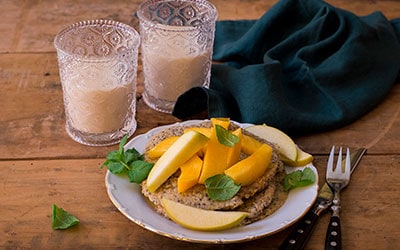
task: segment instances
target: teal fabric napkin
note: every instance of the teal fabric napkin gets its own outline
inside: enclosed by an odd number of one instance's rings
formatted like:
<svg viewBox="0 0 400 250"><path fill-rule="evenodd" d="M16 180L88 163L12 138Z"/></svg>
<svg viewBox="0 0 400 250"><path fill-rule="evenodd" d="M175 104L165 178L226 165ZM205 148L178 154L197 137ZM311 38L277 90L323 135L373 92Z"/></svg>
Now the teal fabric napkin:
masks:
<svg viewBox="0 0 400 250"><path fill-rule="evenodd" d="M189 90L178 98L172 114L181 119L186 119L203 110L207 110L209 117L229 117L235 121L274 126L292 135L297 135L333 129L351 123L369 111L385 98L399 75L400 69L400 19L388 20L379 12L360 17L319 0L281 0L268 11L259 20L217 21L213 60L219 62L212 65L210 89L198 87Z"/></svg>

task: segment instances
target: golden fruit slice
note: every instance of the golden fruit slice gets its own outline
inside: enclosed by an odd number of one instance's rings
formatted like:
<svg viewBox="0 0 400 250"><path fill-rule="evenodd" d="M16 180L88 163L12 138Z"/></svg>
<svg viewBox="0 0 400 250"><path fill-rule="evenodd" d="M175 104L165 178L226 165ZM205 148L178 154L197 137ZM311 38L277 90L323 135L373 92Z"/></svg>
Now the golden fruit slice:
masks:
<svg viewBox="0 0 400 250"><path fill-rule="evenodd" d="M247 135L243 134L242 136L242 140L241 144L242 150L245 154L250 155L256 151L262 144L262 143L255 139Z"/></svg>
<svg viewBox="0 0 400 250"><path fill-rule="evenodd" d="M195 154L208 142L209 138L200 133L194 131L190 131L186 133L179 137L157 161L151 170L148 176L147 181L147 186L150 192L156 191L158 187L162 185L167 179L177 171L180 166L188 160Z"/></svg>
<svg viewBox="0 0 400 250"><path fill-rule="evenodd" d="M296 145L292 139L282 131L276 128L270 126L262 125L254 125L246 128L247 131L259 137L275 144L279 153L283 156L282 160L286 159L295 162L297 159L297 149Z"/></svg>
<svg viewBox="0 0 400 250"><path fill-rule="evenodd" d="M296 167L297 166L303 166L308 164L312 162L314 158L313 157L312 155L304 151L296 145L297 149L297 160L295 161L294 162L287 159L284 159L284 161L287 165Z"/></svg>
<svg viewBox="0 0 400 250"><path fill-rule="evenodd" d="M233 147L229 148L228 152L227 161L227 167L229 167L238 162L240 157L241 150L242 134L242 130L243 129L239 128L234 131L231 133L235 135L239 138L239 142L234 145Z"/></svg>
<svg viewBox="0 0 400 250"><path fill-rule="evenodd" d="M180 137L178 136L170 136L172 137L168 137L160 142L155 146L148 151L147 154L150 158L155 159L161 157L161 155L165 153L170 146Z"/></svg>
<svg viewBox="0 0 400 250"><path fill-rule="evenodd" d="M220 143L217 136L216 129L217 124L222 126L227 130L229 126L229 121L212 118L211 121L213 125L212 128L210 139L207 144L205 154L204 153L203 166L202 171L199 179L199 183L203 184L206 179L217 174L221 174L227 167L227 161L228 153L231 148Z"/></svg>
<svg viewBox="0 0 400 250"><path fill-rule="evenodd" d="M203 163L203 161L199 158L200 157L196 154L193 156L180 167L181 172L178 178L177 182L178 192L180 193L184 192L192 187L198 183L198 181L201 171Z"/></svg>
<svg viewBox="0 0 400 250"><path fill-rule="evenodd" d="M230 124L230 118L211 118L210 120L214 128L216 126L214 125L219 125L225 128L226 129L228 129Z"/></svg>
<svg viewBox="0 0 400 250"><path fill-rule="evenodd" d="M264 143L258 150L251 155L244 159L240 161L231 167L224 171L225 174L233 179L236 184L241 184L243 187L252 183L264 174L270 163L272 156L272 147Z"/></svg>
<svg viewBox="0 0 400 250"><path fill-rule="evenodd" d="M191 229L205 231L214 231L228 229L237 226L249 213L237 211L220 211L206 210L193 207L186 205L164 198L162 198L162 203L170 219L184 227Z"/></svg>

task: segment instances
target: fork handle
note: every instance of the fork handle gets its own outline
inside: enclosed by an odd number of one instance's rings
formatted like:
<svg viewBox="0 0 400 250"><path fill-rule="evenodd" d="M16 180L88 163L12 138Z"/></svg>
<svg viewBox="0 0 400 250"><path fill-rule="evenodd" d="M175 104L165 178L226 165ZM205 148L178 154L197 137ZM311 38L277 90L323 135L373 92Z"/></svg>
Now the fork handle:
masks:
<svg viewBox="0 0 400 250"><path fill-rule="evenodd" d="M340 220L339 216L334 215L332 216L331 217L330 222L327 230L325 244L325 250L338 250L342 249L341 229Z"/></svg>
<svg viewBox="0 0 400 250"><path fill-rule="evenodd" d="M315 225L319 217L319 215L312 210L310 210L297 225L293 230L288 236L279 248L279 250L296 250L303 249L308 241Z"/></svg>

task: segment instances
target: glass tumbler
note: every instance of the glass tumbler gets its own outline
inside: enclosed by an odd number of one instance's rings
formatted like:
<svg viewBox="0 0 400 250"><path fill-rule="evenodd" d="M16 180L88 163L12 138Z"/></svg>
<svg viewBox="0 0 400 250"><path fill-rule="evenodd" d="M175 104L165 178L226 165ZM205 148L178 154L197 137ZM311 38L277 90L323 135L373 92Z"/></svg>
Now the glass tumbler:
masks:
<svg viewBox="0 0 400 250"><path fill-rule="evenodd" d="M147 105L154 109L162 112L171 113L179 95L193 87L199 86L208 87L210 80L211 61L215 31L215 24L217 17L217 10L211 3L205 0L150 0L140 5L137 14L139 21L140 33L142 41L141 47L144 79L144 100Z"/></svg>
<svg viewBox="0 0 400 250"><path fill-rule="evenodd" d="M56 49L62 86L66 119L66 130L70 137L80 143L92 146L100 146L116 144L127 134L132 135L136 129L137 124L135 119L136 107L136 88L138 53L140 38L138 32L130 26L115 21L105 20L92 20L81 22L68 26L56 35L54 43Z"/></svg>

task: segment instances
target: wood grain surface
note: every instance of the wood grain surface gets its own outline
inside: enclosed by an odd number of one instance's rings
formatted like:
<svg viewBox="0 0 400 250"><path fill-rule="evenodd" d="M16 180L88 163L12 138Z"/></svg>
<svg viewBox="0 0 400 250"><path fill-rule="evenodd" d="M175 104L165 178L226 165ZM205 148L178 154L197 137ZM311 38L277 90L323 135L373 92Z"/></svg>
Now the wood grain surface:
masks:
<svg viewBox="0 0 400 250"><path fill-rule="evenodd" d="M106 18L123 22L137 28L138 22L134 14L141 0L0 0L0 13L2 17L0 24L0 243L0 249L220 249L276 249L289 233L291 228L282 231L270 236L250 242L224 245L200 244L179 241L155 234L140 227L122 215L108 198L104 179L106 171L99 168L109 150L115 150L118 146L90 147L78 144L68 137L65 131L65 117L56 55L52 40L57 32L68 25L81 20ZM384 101L373 110L355 122L337 130L293 138L298 145L315 156L314 164L320 173L319 184L324 182L327 155L332 144L352 148L367 147L368 151L352 178L351 183L342 196L342 228L344 249L400 249L400 188L400 84L396 83ZM257 19L278 1L270 0L212 0L219 12L219 20ZM400 2L396 0L328 0L333 5L361 15L366 15L379 10L389 19L400 17ZM157 112L147 107L142 100L143 84L142 71L139 65L138 76L137 111L138 128L134 135L142 134L155 127L180 121L173 116ZM66 230L52 230L51 225L51 209L53 202L81 219L80 225ZM319 221L306 249L322 249L329 216L325 215Z"/></svg>

